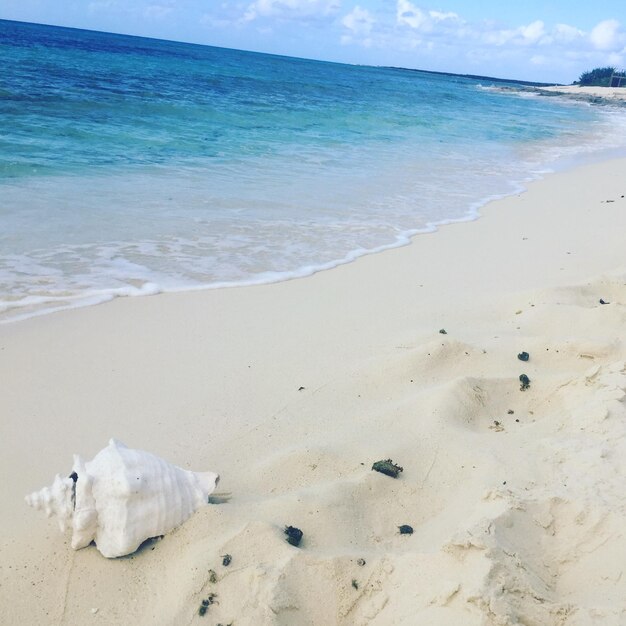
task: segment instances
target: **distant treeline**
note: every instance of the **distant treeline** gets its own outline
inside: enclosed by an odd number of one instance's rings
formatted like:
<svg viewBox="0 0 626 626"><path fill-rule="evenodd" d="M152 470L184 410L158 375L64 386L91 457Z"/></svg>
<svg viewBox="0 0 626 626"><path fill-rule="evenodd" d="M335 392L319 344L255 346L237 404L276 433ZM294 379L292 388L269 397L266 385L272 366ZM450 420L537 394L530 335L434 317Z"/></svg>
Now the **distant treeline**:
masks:
<svg viewBox="0 0 626 626"><path fill-rule="evenodd" d="M615 67L594 68L593 70L582 73L578 81L573 82L581 86L603 86L607 87L612 86L611 83L612 79L616 74L623 75L623 72L617 72Z"/></svg>

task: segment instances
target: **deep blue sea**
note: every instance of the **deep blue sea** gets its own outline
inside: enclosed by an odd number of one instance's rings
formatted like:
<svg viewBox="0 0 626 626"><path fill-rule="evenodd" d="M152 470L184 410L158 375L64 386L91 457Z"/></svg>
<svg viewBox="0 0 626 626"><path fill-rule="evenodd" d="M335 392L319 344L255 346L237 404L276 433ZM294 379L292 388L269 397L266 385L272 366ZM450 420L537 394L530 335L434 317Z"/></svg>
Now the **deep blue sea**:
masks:
<svg viewBox="0 0 626 626"><path fill-rule="evenodd" d="M553 169L624 147L626 122L623 111L502 90L485 81L395 69L342 65L149 39L5 21L0 21L0 320L5 321L65 308L97 303L113 297L284 280L334 266L370 252L407 243L411 236L451 221L476 218L478 208L491 198L520 191L525 182Z"/></svg>

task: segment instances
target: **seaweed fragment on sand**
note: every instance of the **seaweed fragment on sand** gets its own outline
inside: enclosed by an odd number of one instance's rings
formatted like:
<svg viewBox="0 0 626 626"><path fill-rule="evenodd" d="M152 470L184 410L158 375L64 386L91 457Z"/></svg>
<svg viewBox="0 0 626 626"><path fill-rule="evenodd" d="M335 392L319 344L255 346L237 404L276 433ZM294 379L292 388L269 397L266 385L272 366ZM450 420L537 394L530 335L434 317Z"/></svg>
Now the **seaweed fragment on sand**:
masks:
<svg viewBox="0 0 626 626"><path fill-rule="evenodd" d="M518 359L525 362L529 360L529 353L524 351L520 353L517 356Z"/></svg>
<svg viewBox="0 0 626 626"><path fill-rule="evenodd" d="M607 305L611 303L607 301L605 301L605 300L601 298L599 301L600 304L603 305Z"/></svg>
<svg viewBox="0 0 626 626"><path fill-rule="evenodd" d="M520 390L523 391L527 390L530 386L530 382L531 382L529 378L526 374L522 374L519 376L520 386Z"/></svg>
<svg viewBox="0 0 626 626"><path fill-rule="evenodd" d="M352 579L352 583L351 583L353 588L357 590L359 589L359 585L357 580L356 579Z"/></svg>
<svg viewBox="0 0 626 626"><path fill-rule="evenodd" d="M301 541L303 536L303 532L299 528L291 526L286 526L284 530L285 535L287 535L286 541L293 546L298 547Z"/></svg>
<svg viewBox="0 0 626 626"><path fill-rule="evenodd" d="M372 466L372 470L382 473L393 478L397 478L399 473L403 471L402 467L394 463L390 458L385 460L375 462Z"/></svg>
<svg viewBox="0 0 626 626"><path fill-rule="evenodd" d="M412 526L405 524L404 525L400 525L398 528L401 535L413 534L413 530Z"/></svg>

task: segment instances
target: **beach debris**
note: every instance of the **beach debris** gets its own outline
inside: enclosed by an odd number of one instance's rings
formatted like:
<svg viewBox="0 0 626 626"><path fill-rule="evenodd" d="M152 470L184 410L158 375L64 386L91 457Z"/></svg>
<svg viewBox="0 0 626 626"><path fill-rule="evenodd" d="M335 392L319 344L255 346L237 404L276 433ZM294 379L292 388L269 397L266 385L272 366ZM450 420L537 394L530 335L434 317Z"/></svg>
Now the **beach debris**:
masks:
<svg viewBox="0 0 626 626"><path fill-rule="evenodd" d="M514 414L514 410L510 409L506 412L510 415Z"/></svg>
<svg viewBox="0 0 626 626"><path fill-rule="evenodd" d="M599 303L602 305L606 305L611 303L607 301L606 301L601 298L599 301Z"/></svg>
<svg viewBox="0 0 626 626"><path fill-rule="evenodd" d="M290 526L285 526L284 532L287 536L286 540L289 544L293 546L298 547L302 539L303 535L303 531L296 527Z"/></svg>
<svg viewBox="0 0 626 626"><path fill-rule="evenodd" d="M525 362L529 360L529 353L524 351L520 353L517 356L518 359Z"/></svg>
<svg viewBox="0 0 626 626"><path fill-rule="evenodd" d="M359 585L356 579L352 579L352 583L351 583L353 588L357 590L358 590L359 586Z"/></svg>
<svg viewBox="0 0 626 626"><path fill-rule="evenodd" d="M372 470L382 473L393 478L397 478L399 473L403 471L402 467L398 465L393 463L391 459L380 461L375 462L372 466Z"/></svg>
<svg viewBox="0 0 626 626"><path fill-rule="evenodd" d="M527 390L530 386L530 382L531 382L529 378L526 374L522 374L519 376L519 380L521 384L520 386L520 390L523 391Z"/></svg>
<svg viewBox="0 0 626 626"><path fill-rule="evenodd" d="M210 569L208 573L209 573L209 582L213 584L217 583L217 575L215 571L211 569Z"/></svg>
<svg viewBox="0 0 626 626"><path fill-rule="evenodd" d="M489 426L489 428L494 430L497 432L501 432L505 429L504 428L499 420L494 420L493 425Z"/></svg>
<svg viewBox="0 0 626 626"><path fill-rule="evenodd" d="M222 556L222 565L226 567L229 566L232 560L232 558L230 554L226 554Z"/></svg>
<svg viewBox="0 0 626 626"><path fill-rule="evenodd" d="M298 389L298 391L306 390L305 389L305 387L304 386L300 386Z"/></svg>
<svg viewBox="0 0 626 626"><path fill-rule="evenodd" d="M208 504L208 496L215 488L219 479L218 474L211 472L194 472L182 469L148 452L129 448L112 438L108 445L87 463L80 456L75 455L71 474L66 479L57 474L52 485L26 496L25 500L28 505L45 512L47 516L56 515L62 533L69 525L72 530L71 547L76 550L86 547L93 541L102 555L110 559L134 553L146 539L162 536L182 524L201 506Z"/></svg>
<svg viewBox="0 0 626 626"><path fill-rule="evenodd" d="M217 597L216 594L211 593L207 598L202 600L198 612L199 616L203 616L206 614L209 607L216 602L215 598Z"/></svg>
<svg viewBox="0 0 626 626"><path fill-rule="evenodd" d="M446 330L442 328L442 329L439 330L440 335L441 334L445 334L443 335L447 334L447 331Z"/></svg>
<svg viewBox="0 0 626 626"><path fill-rule="evenodd" d="M398 525L399 533L402 535L409 534L413 534L413 530L412 526L404 524L399 526Z"/></svg>

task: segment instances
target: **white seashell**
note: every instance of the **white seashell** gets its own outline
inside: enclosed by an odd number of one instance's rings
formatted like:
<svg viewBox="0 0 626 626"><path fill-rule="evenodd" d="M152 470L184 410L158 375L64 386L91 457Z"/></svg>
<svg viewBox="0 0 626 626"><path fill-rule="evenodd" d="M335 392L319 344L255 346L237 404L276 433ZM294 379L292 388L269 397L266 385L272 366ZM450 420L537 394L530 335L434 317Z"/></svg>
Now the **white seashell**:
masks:
<svg viewBox="0 0 626 626"><path fill-rule="evenodd" d="M112 438L108 446L99 452L91 462L85 462L75 454L72 474L66 479L57 474L52 485L26 496L26 504L45 511L47 516L57 515L62 533L69 524L72 528L72 548L77 550L95 541L97 548L105 557L112 558L132 553L148 538L164 535L186 521L199 507L208 503L208 497L215 489L220 476L212 472L192 472L173 465L150 453L129 448Z"/></svg>

